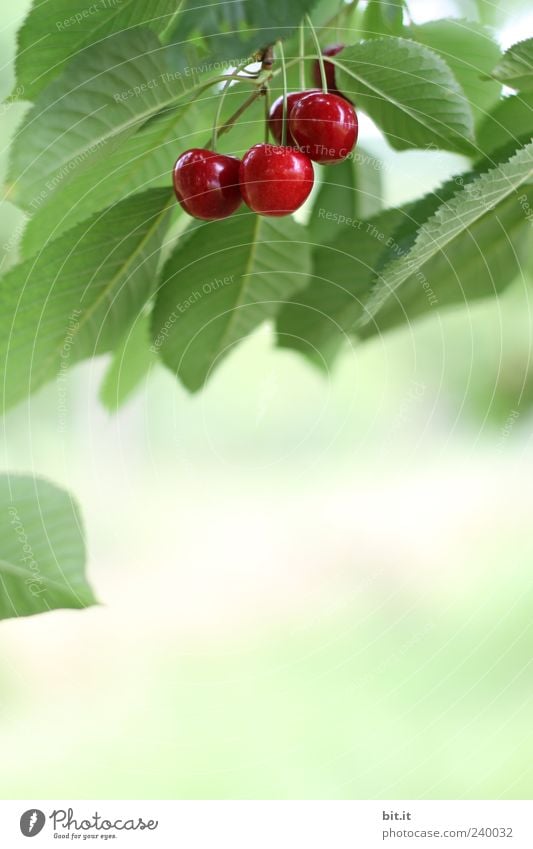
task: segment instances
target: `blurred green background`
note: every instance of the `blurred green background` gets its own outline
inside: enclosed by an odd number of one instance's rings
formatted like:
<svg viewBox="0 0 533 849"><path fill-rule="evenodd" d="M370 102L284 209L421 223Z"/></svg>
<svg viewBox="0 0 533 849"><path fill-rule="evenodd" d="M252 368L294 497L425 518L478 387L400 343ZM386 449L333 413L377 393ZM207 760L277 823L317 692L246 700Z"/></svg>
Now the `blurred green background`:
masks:
<svg viewBox="0 0 533 849"><path fill-rule="evenodd" d="M160 366L154 367L139 393L116 417L104 412L97 400L105 359L79 366L71 375L66 422L58 414L58 386L51 386L8 415L3 428L2 467L49 477L75 492L84 511L89 551L89 574L103 605L84 612L62 612L0 624L0 794L6 798L528 798L533 790L533 545L531 269L527 269L503 299L440 316L346 352L327 378L290 352L274 349L270 328L262 328L224 363L203 394L190 398ZM419 195L465 165L448 153L393 153L367 125L365 147L385 161L382 170L387 205ZM506 16L500 38L505 45L533 33L533 18L527 3L415 2L409 4L415 20L482 12L496 26ZM2 56L1 94L11 89L15 32L29 4L26 0L11 0L0 12ZM4 269L14 258L23 217L7 203L0 208L0 253ZM2 159L25 106L1 105Z"/></svg>

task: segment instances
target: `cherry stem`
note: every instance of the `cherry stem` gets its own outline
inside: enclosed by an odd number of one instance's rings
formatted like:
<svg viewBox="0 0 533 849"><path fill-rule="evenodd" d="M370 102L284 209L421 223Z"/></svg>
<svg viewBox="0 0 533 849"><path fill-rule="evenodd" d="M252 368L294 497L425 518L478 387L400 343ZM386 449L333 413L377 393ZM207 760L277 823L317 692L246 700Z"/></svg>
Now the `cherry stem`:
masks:
<svg viewBox="0 0 533 849"><path fill-rule="evenodd" d="M326 73L324 60L319 40L311 19L309 15L306 15L306 20L311 30L313 38L315 43L319 65L323 92L327 94L328 90Z"/></svg>
<svg viewBox="0 0 533 849"><path fill-rule="evenodd" d="M299 56L300 62L299 66L300 78L300 88L303 92L305 89L305 63L304 59L305 53L305 35L303 22L301 22L299 30Z"/></svg>
<svg viewBox="0 0 533 849"><path fill-rule="evenodd" d="M282 147L285 147L287 143L287 131L288 113L287 106L287 81L286 66L283 45L281 41L278 41L282 71L283 87L283 99L282 122L282 130L281 143Z"/></svg>

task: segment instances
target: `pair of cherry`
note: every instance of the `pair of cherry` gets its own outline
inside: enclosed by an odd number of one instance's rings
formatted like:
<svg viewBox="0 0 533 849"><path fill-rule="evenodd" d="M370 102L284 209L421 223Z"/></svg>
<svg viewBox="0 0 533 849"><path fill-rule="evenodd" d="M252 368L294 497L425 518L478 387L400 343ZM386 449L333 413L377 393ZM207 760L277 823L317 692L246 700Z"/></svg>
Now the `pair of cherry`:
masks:
<svg viewBox="0 0 533 849"><path fill-rule="evenodd" d="M310 194L314 180L313 161L323 164L339 163L350 154L357 140L358 126L357 115L351 103L337 93L328 93L314 89L287 94L287 115L286 144L282 146L284 100L281 96L271 107L268 122L270 130L277 144L255 144L241 159L197 148L185 152L178 159L174 167L173 178L176 195L183 209L194 217L205 220L223 219L235 212L243 200L252 211L262 215L279 216L290 214L300 207Z"/></svg>

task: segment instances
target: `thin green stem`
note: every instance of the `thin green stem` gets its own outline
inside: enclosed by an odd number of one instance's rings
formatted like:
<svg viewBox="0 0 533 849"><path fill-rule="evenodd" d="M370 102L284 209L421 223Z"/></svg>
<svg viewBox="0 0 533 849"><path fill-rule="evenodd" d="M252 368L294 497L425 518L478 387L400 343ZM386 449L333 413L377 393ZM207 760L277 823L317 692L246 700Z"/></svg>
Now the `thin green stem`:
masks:
<svg viewBox="0 0 533 849"><path fill-rule="evenodd" d="M338 12L336 16L336 31L335 29L336 41L339 42L340 40L340 27L342 18L345 13L345 9L346 5L345 0L340 0L339 8Z"/></svg>
<svg viewBox="0 0 533 849"><path fill-rule="evenodd" d="M269 141L269 124L270 102L270 92L269 88L266 84L264 87L264 101L265 123L265 130L264 139L266 145Z"/></svg>
<svg viewBox="0 0 533 849"><path fill-rule="evenodd" d="M214 152L216 150L218 134L218 127L220 120L223 105L226 94L232 81L230 79L224 86L220 97L218 103L214 121L212 133L211 148Z"/></svg>
<svg viewBox="0 0 533 849"><path fill-rule="evenodd" d="M305 51L305 35L303 22L301 22L299 30L299 57L300 65L299 63L300 81L300 88L303 92L306 88L305 77L305 63L304 59Z"/></svg>
<svg viewBox="0 0 533 849"><path fill-rule="evenodd" d="M222 82L226 82L230 79L253 84L259 92L262 85L266 82L277 76L281 73L281 69L267 73L269 74L263 78L249 79L243 76L233 75L230 76L226 75L214 78L200 85L196 85L162 104L161 111L175 107L182 107L182 101L190 102L204 91L213 86ZM299 61L299 59L293 59L286 63L287 68L291 67ZM315 58L312 56L307 56L306 59Z"/></svg>
<svg viewBox="0 0 533 849"><path fill-rule="evenodd" d="M336 33L336 40L341 41L340 34L341 24L346 27L348 19L358 6L359 0L351 0L351 2L343 2L336 14L324 25L324 29L332 28L335 27Z"/></svg>
<svg viewBox="0 0 533 849"><path fill-rule="evenodd" d="M413 20L411 16L407 1L408 0L404 0L403 6L406 14L408 25L411 26L413 25Z"/></svg>
<svg viewBox="0 0 533 849"><path fill-rule="evenodd" d="M167 44L167 38L171 35L174 25L176 21L179 18L186 0L179 0L178 6L172 14L162 33L160 35L160 39L163 44Z"/></svg>
<svg viewBox="0 0 533 849"><path fill-rule="evenodd" d="M310 16L306 14L306 19L311 31L317 52L317 56L320 68L320 72L323 92L326 93L328 92L327 80L323 55L318 37L312 22Z"/></svg>
<svg viewBox="0 0 533 849"><path fill-rule="evenodd" d="M245 111L263 94L265 87L272 78L277 76L281 73L281 69L269 72L267 76L258 84L253 92L218 130L217 134L217 138L229 131ZM291 67L300 60L294 59L286 63L286 68ZM204 146L207 149L211 149L212 141L212 136ZM305 57L309 59L314 57Z"/></svg>
<svg viewBox="0 0 533 849"><path fill-rule="evenodd" d="M287 143L287 126L288 122L287 105L287 96L288 92L287 87L287 80L286 65L282 41L278 42L279 47L283 84L283 100L282 123L282 131L281 144L284 148Z"/></svg>
<svg viewBox="0 0 533 849"><path fill-rule="evenodd" d="M217 135L217 140L222 135L229 131L241 116L262 94L262 88L257 88L241 105L218 130ZM209 141L204 145L205 149L212 149L213 138L211 137Z"/></svg>
<svg viewBox="0 0 533 849"><path fill-rule="evenodd" d="M218 102L212 133L211 150L216 151L217 140L218 136L218 128L225 98L228 90L234 80L244 79L239 76L240 72L246 68L250 63L251 59L248 59L236 68L236 74L230 76L223 87L221 95Z"/></svg>

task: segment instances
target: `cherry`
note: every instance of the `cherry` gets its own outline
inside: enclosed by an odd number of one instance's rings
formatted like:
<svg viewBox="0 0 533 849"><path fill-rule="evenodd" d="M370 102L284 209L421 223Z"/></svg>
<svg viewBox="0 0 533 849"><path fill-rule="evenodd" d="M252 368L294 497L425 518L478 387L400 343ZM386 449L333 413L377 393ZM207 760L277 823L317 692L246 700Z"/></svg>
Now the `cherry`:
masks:
<svg viewBox="0 0 533 849"><path fill-rule="evenodd" d="M271 132L278 145L282 145L283 115L283 95L275 100L270 109L268 123ZM300 97L309 92L292 92L287 94L287 118L289 118L293 106ZM287 126L286 145L293 147L298 147L292 136Z"/></svg>
<svg viewBox="0 0 533 849"><path fill-rule="evenodd" d="M193 217L204 220L212 220L224 218L230 215L238 208L242 201L239 182L240 159L232 156L219 154L205 149L193 148L183 153L176 161L173 172L173 183L177 199L184 210Z"/></svg>
<svg viewBox="0 0 533 849"><path fill-rule="evenodd" d="M333 63L326 61L324 63L328 90L332 93L342 96L342 93L336 88L335 67ZM317 88L322 89L322 80L320 67L320 63L317 59L313 64L312 69L312 79L314 84ZM345 45L340 43L335 43L325 47L322 51L323 56L335 56L344 49Z"/></svg>
<svg viewBox="0 0 533 849"><path fill-rule="evenodd" d="M332 93L313 92L302 95L292 108L289 120L289 129L300 150L304 152L313 160L322 164L339 162L347 157L355 145L358 133L358 120L354 107L345 99Z"/></svg>
<svg viewBox="0 0 533 849"><path fill-rule="evenodd" d="M284 147L267 144L256 144L244 155L240 169L241 192L246 204L256 213L271 216L283 216L292 213L302 205L310 194L314 180L313 166L309 158L301 152Z"/></svg>

